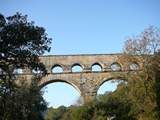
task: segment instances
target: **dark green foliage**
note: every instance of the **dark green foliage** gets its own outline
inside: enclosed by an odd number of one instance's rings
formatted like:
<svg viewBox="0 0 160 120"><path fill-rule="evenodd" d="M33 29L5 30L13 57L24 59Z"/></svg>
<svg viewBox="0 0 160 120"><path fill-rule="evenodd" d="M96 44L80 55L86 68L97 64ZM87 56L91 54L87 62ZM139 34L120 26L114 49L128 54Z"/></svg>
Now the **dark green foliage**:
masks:
<svg viewBox="0 0 160 120"><path fill-rule="evenodd" d="M0 21L0 49L0 68L7 72L8 74L8 70L11 70L7 67L12 67L12 69L16 67L18 68L21 67L26 67L38 69L38 65L40 70L41 68L44 72L44 67L42 63L40 63L37 56L40 55L42 55L45 51L49 51L50 49L51 48L47 46L50 44L51 40L52 39L48 38L44 28L42 27L35 26L33 22L28 22L27 20L27 16L24 16L19 13L18 13L14 15L6 18L6 20L1 14Z"/></svg>
<svg viewBox="0 0 160 120"><path fill-rule="evenodd" d="M44 119L49 120L60 120L61 119L63 114L65 113L67 108L63 106L61 106L57 109L55 109L51 107L52 108L48 108L46 115L46 118Z"/></svg>
<svg viewBox="0 0 160 120"><path fill-rule="evenodd" d="M51 39L47 37L44 27L35 26L33 22L28 22L27 17L28 16L17 13L14 15L6 18L2 15L0 15L0 120L34 120L32 119L39 120L43 120L43 113L46 109L46 104L42 97L42 94L38 86L38 82L43 75L47 73L45 66L39 60L38 56L50 50L49 44L51 43ZM16 75L12 73L17 68L22 68L22 69L26 68L31 70L33 69L42 71L42 74L34 77L31 86L30 86L24 82L20 86L16 84ZM23 82L26 81L25 78L21 78Z"/></svg>
<svg viewBox="0 0 160 120"><path fill-rule="evenodd" d="M155 55L153 59L154 59L153 70L154 68L155 74L155 84L154 88L155 86L156 100L157 105L156 109L157 113L156 117L159 119L160 119L160 67L156 67L160 65L160 52L159 50L156 54L155 52Z"/></svg>
<svg viewBox="0 0 160 120"><path fill-rule="evenodd" d="M6 95L0 99L0 104L0 108L4 108L0 110L0 115L2 120L4 119L11 120L23 120L33 120L33 118L37 120L43 120L43 112L47 109L47 105L43 98L38 86L36 82L35 81L37 80L33 80L31 85L29 86L25 84L20 85L22 86L16 87L14 85L14 91L11 91L12 94L4 94L2 95ZM6 102L3 102L4 101Z"/></svg>
<svg viewBox="0 0 160 120"><path fill-rule="evenodd" d="M95 119L93 120L97 120L97 119L100 115L102 119L107 120L107 118L112 118L114 120L134 120L134 119L130 114L129 116L129 112L131 108L131 103L127 100L126 96L126 92L127 90L126 85L125 83L121 83L120 85L119 83L117 90L113 92L108 93L108 91L106 94L102 95L99 96L99 100L96 105L95 108Z"/></svg>
<svg viewBox="0 0 160 120"><path fill-rule="evenodd" d="M50 108L49 109L46 115L46 119L45 120L82 120L107 120L110 118L112 118L114 120L136 120L129 114L131 107L131 103L130 105L129 101L125 100L125 98L120 98L120 94L124 94L123 93L119 93L123 91L116 91L114 92L109 94L105 94L100 96L99 101L94 101L90 103L86 104L82 106L73 106L66 108L65 113L63 110L63 113L61 107L56 109Z"/></svg>

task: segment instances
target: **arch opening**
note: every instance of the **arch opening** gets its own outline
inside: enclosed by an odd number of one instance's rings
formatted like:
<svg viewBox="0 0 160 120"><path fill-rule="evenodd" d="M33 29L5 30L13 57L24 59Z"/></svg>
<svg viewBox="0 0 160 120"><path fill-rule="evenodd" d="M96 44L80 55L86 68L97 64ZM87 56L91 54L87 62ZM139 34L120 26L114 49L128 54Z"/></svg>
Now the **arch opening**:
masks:
<svg viewBox="0 0 160 120"><path fill-rule="evenodd" d="M44 72L38 69L33 69L32 72L34 74L42 74Z"/></svg>
<svg viewBox="0 0 160 120"><path fill-rule="evenodd" d="M61 65L55 65L53 66L51 71L53 72L51 73L62 73L63 71L63 67L62 69Z"/></svg>
<svg viewBox="0 0 160 120"><path fill-rule="evenodd" d="M97 97L96 95L97 100L101 100L101 98L113 93L120 87L122 86L126 86L127 85L127 81L124 79L118 78L114 78L112 79L108 79L102 82L98 88L97 93Z"/></svg>
<svg viewBox="0 0 160 120"><path fill-rule="evenodd" d="M129 64L129 70L139 70L139 64L135 62L133 62Z"/></svg>
<svg viewBox="0 0 160 120"><path fill-rule="evenodd" d="M17 68L13 70L13 74L23 74L23 69L21 68Z"/></svg>
<svg viewBox="0 0 160 120"><path fill-rule="evenodd" d="M83 70L82 66L81 65L76 63L77 64L72 65L71 69L73 73L74 72L82 72Z"/></svg>
<svg viewBox="0 0 160 120"><path fill-rule="evenodd" d="M99 63L95 63L91 66L91 70L94 72L102 71L102 67Z"/></svg>
<svg viewBox="0 0 160 120"><path fill-rule="evenodd" d="M80 90L75 85L62 80L55 80L51 81L42 85L41 87L41 91L42 90L44 94L43 95L44 99L48 102L49 106L50 107L57 108L61 106L63 106L67 107L73 105L77 106L83 104L83 100L81 96Z"/></svg>
<svg viewBox="0 0 160 120"><path fill-rule="evenodd" d="M112 63L110 67L112 71L121 71L121 65L119 63L115 62L116 63Z"/></svg>

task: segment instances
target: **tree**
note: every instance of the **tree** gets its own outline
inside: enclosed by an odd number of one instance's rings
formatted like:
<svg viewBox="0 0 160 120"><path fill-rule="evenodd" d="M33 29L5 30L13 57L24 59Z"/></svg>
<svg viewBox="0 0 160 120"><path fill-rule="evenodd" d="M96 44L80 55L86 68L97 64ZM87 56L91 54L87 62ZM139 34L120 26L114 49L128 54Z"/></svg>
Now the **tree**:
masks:
<svg viewBox="0 0 160 120"><path fill-rule="evenodd" d="M95 110L94 111L95 113L93 118L95 119L93 120L98 120L98 119L102 120L106 120L110 119L115 120L135 120L129 113L131 108L131 104L127 98L126 97L128 87L126 83L125 82L121 82L117 87L117 89L113 92L106 92L105 94L101 95L100 96L98 101L95 106Z"/></svg>
<svg viewBox="0 0 160 120"><path fill-rule="evenodd" d="M142 64L139 65L140 69L137 71L129 71L127 75L125 77L127 78L128 82L128 93L127 97L132 103L132 107L130 113L133 117L134 115L136 119L141 120L141 119L154 120L159 119L159 115L157 112L156 108L158 108L159 100L155 98L159 98L159 94L157 90L159 90L160 88L159 83L160 79L159 78L159 74L160 66L159 55L156 53L159 53L160 47L160 30L157 28L152 26L146 29L139 35L133 38L129 38L125 43L124 50L124 55L120 58L121 60L127 62L125 63L138 61Z"/></svg>
<svg viewBox="0 0 160 120"><path fill-rule="evenodd" d="M156 99L157 105L156 109L157 113L157 118L160 119L160 91L159 93L160 89L160 73L159 75L160 71L160 64L159 66L160 62L160 52L158 51L153 59L155 60L153 67L153 68L155 72L155 87Z"/></svg>
<svg viewBox="0 0 160 120"><path fill-rule="evenodd" d="M44 28L34 25L34 22L28 22L27 17L28 16L17 13L14 15L6 18L2 15L0 15L0 71L0 119L3 120L14 120L12 119L20 120L24 119L25 120L42 119L42 117L40 111L44 111L45 107L46 109L46 104L42 97L42 92L41 94L39 87L38 89L37 83L47 72L44 65L40 61L38 57L38 56L44 54L47 50L49 53L50 49L49 44L51 43L51 39L47 37L47 33L46 33ZM19 69L19 68L26 69L26 68L32 70L38 70L42 71L42 72L41 76L36 76L33 80L31 86L26 86L24 82L20 87L16 83L16 75L14 74L14 70Z"/></svg>
<svg viewBox="0 0 160 120"><path fill-rule="evenodd" d="M48 109L46 115L45 120L60 120L63 116L63 115L66 111L66 107L62 106L61 106L56 109L52 108L52 107Z"/></svg>

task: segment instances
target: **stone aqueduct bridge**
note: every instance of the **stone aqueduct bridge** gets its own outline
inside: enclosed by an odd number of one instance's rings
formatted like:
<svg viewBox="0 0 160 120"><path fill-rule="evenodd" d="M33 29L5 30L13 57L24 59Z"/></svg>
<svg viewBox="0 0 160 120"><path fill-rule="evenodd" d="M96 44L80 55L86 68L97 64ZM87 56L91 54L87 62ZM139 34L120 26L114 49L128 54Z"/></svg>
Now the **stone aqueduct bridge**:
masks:
<svg viewBox="0 0 160 120"><path fill-rule="evenodd" d="M133 69L131 70L137 69L138 65L139 64L135 62L126 64L120 63L119 58L122 54L87 54L89 55L83 54L85 55L55 55L43 56L39 57L40 59L45 65L48 71L48 74L44 77L42 79L39 84L40 87L43 87L48 84L56 82L65 82L71 85L78 90L80 94L84 101L85 102L91 101L91 100L95 99L97 92L98 89L105 81L113 79L125 79L123 77L129 69ZM60 73L53 73L52 70L56 67L61 67L64 71ZM83 71L79 72L73 72L72 69L75 66L81 66ZM94 65L98 65L102 68L101 69L100 71L93 71L92 68ZM28 74L22 74L29 80L30 80L32 76L31 72L26 73Z"/></svg>

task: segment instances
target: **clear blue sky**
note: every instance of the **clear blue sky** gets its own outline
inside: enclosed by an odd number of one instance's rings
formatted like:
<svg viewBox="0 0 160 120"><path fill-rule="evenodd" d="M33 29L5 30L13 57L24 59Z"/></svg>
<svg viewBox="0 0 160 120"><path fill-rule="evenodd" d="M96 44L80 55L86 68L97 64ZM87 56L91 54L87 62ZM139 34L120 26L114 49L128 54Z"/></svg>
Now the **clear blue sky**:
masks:
<svg viewBox="0 0 160 120"><path fill-rule="evenodd" d="M99 53L118 53L122 51L124 41L129 37L137 34L150 25L160 27L160 0L0 0L0 13L1 13L7 16L12 15L17 12L20 12L29 16L29 19L35 21L36 24L45 27L49 36L53 38L52 47L52 51L48 54L66 54ZM52 91L54 91L57 89L61 89L61 93L65 91L65 85L61 85L63 88L59 88L58 83ZM47 97L51 95L49 87L48 88L48 93ZM68 90L71 95L73 90ZM54 96L55 93L53 92L53 98L57 96L57 95ZM63 95L62 97L57 99L63 99ZM53 100L56 102L60 100Z"/></svg>

